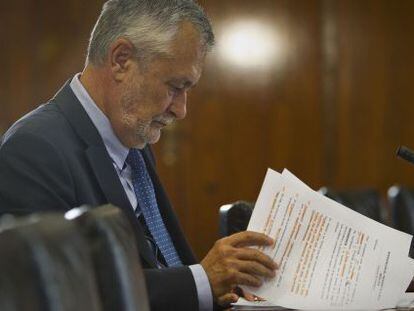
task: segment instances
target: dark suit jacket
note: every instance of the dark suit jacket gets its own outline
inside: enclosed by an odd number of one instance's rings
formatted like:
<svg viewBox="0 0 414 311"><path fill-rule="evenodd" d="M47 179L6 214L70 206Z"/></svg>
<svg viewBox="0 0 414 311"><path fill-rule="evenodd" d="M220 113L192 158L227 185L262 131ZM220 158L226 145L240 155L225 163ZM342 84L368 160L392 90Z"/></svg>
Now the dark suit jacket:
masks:
<svg viewBox="0 0 414 311"><path fill-rule="evenodd" d="M145 239L142 227L137 220L100 135L67 83L51 101L30 113L14 124L4 136L0 151L0 213L26 214L34 212L53 210L65 211L84 204L95 206L110 203L122 208L131 221L136 232L138 249L144 266L151 306L151 310L198 310L197 292L191 271L188 267L156 269L156 261ZM196 261L186 240L155 171L153 156L148 146L144 150L144 159L153 182L161 214L182 262L186 265L194 264Z"/></svg>

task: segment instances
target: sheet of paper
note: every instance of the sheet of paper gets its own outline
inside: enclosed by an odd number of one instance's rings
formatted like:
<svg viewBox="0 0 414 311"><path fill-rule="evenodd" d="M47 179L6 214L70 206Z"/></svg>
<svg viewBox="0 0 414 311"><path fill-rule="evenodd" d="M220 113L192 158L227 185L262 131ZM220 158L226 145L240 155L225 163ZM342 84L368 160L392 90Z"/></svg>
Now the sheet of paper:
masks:
<svg viewBox="0 0 414 311"><path fill-rule="evenodd" d="M412 292L408 293L404 293L404 295L402 296L397 304L398 309L399 308L403 308L414 309L414 293Z"/></svg>
<svg viewBox="0 0 414 311"><path fill-rule="evenodd" d="M412 260L407 257L412 236L395 230L370 219L331 200L312 190L287 170L280 174L272 170L268 171L247 230L265 233L276 240L275 247L261 249L279 264L279 271L274 279L269 280L259 289L249 288L245 289L279 306L295 309L320 310L347 309L375 309L394 308L413 277L414 272Z"/></svg>

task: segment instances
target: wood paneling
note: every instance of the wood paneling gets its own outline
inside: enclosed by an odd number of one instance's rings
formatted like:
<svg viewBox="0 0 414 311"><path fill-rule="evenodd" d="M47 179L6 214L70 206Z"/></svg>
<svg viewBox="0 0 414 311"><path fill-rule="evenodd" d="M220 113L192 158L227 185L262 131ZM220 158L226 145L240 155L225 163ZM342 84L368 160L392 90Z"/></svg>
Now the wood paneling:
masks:
<svg viewBox="0 0 414 311"><path fill-rule="evenodd" d="M90 30L99 12L102 1L76 1L22 0L2 1L0 7L2 45L0 63L3 73L0 77L0 103L1 107L0 118L0 128L8 127L12 122L26 112L52 97L61 85L74 74L82 70Z"/></svg>
<svg viewBox="0 0 414 311"><path fill-rule="evenodd" d="M352 1L316 0L202 0L201 2L212 18L219 38L230 22L241 20L259 20L271 26L279 36L283 52L278 57L277 64L264 70L238 70L221 61L219 47L209 56L200 85L190 94L187 119L167 130L155 148L159 161L159 171L181 220L185 231L197 254L203 256L217 237L218 207L222 204L239 199L255 200L267 167L279 169L287 167L314 188L327 185L339 188L372 187L385 191L387 187L396 182L414 186L413 169L393 156L396 148L401 143L413 146L414 89L411 85L414 72L414 43L411 34L414 30L414 2L410 0L374 0ZM82 69L89 34L103 1L17 0L0 3L1 36L3 44L0 61L3 71L0 77L0 129L7 127L17 118L52 96L63 82Z"/></svg>
<svg viewBox="0 0 414 311"><path fill-rule="evenodd" d="M410 34L414 31L414 2L410 1L354 1L338 2L339 56L339 73L337 111L338 129L336 159L336 171L335 186L343 187L373 186L383 191L393 183L401 183L413 185L413 170L405 163L395 158L395 150L400 143L414 146L414 127L412 122L414 93L412 88L414 69L414 63L411 56L414 52L414 40Z"/></svg>

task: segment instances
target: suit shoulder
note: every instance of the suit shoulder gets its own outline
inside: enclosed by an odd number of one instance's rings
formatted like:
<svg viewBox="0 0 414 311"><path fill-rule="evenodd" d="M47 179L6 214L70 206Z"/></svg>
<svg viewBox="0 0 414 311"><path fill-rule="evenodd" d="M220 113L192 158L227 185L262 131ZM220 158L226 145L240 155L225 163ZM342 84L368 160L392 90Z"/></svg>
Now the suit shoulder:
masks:
<svg viewBox="0 0 414 311"><path fill-rule="evenodd" d="M53 142L59 141L64 133L71 129L67 120L57 105L52 102L45 103L27 114L14 123L6 132L3 136L1 143L2 145L8 142L9 140L24 136L37 137Z"/></svg>

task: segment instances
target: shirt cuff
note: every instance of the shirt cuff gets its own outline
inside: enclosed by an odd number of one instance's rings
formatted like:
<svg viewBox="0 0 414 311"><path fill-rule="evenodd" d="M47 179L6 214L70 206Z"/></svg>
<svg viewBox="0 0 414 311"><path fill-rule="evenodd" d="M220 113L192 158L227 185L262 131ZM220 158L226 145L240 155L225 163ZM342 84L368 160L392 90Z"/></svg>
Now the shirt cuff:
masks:
<svg viewBox="0 0 414 311"><path fill-rule="evenodd" d="M209 281L206 272L200 264L190 265L189 267L192 273L194 278L197 291L198 298L199 304L199 311L213 311L213 300L212 293Z"/></svg>

